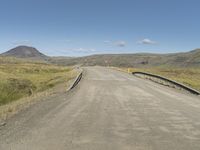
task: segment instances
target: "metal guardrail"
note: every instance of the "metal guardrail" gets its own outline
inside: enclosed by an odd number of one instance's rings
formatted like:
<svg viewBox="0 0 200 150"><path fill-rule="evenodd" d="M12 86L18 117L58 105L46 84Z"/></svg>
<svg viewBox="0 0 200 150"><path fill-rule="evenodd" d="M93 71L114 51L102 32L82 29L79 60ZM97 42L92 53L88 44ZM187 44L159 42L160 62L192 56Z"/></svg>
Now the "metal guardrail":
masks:
<svg viewBox="0 0 200 150"><path fill-rule="evenodd" d="M183 84L173 80L163 77L162 76L149 73L143 72L132 72L133 75L138 75L136 74L145 75L156 78L166 81L179 87L187 91L188 91L193 94L200 95L200 92L194 89Z"/></svg>
<svg viewBox="0 0 200 150"><path fill-rule="evenodd" d="M2 123L0 119L0 127L2 127L6 125L6 122L3 121Z"/></svg>
<svg viewBox="0 0 200 150"><path fill-rule="evenodd" d="M80 81L82 77L83 73L82 70L80 74L79 72L79 74L75 80L74 81L71 87L69 88L70 90L74 88Z"/></svg>

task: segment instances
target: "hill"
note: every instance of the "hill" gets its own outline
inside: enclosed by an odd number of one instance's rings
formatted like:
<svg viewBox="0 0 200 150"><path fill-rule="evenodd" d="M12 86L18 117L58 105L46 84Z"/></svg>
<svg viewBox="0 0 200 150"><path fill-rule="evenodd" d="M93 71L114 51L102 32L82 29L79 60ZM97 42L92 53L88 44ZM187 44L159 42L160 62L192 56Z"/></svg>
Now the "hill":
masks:
<svg viewBox="0 0 200 150"><path fill-rule="evenodd" d="M94 66L96 65L105 66L128 67L142 67L163 66L172 66L183 67L200 67L200 49L197 49L192 51L183 53L163 54L151 54L147 53L129 54L105 54L93 55L84 57L70 58L59 58L49 59L50 62L62 65L75 65Z"/></svg>
<svg viewBox="0 0 200 150"><path fill-rule="evenodd" d="M23 46L19 46L17 47L16 47L6 52L1 54L1 56L13 57L20 58L28 58L37 59L35 60L40 59L47 59L48 57L40 52L35 48L33 47Z"/></svg>
<svg viewBox="0 0 200 150"><path fill-rule="evenodd" d="M12 49L0 55L1 56L13 57L26 59L35 60L41 60L49 63L61 65L73 65L94 66L96 65L103 66L128 67L157 67L155 66L163 67L161 66L168 67L200 67L200 49L193 50L188 52L181 53L161 54L142 53L132 54L98 54L89 56L81 57L63 57L65 56L57 57L49 57L45 55L40 52L35 48L26 46L19 46L17 47Z"/></svg>

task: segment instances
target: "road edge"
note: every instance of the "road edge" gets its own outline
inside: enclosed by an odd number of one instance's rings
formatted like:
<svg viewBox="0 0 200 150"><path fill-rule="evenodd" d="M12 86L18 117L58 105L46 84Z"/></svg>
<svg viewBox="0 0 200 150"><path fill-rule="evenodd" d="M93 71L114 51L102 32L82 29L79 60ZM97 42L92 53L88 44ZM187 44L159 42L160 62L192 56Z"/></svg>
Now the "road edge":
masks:
<svg viewBox="0 0 200 150"><path fill-rule="evenodd" d="M131 74L137 77L141 78L143 78L137 75L144 75L155 78L168 82L175 85L176 86L185 90L191 93L192 94L198 95L199 97L200 93L200 92L188 86L178 82L162 76L154 74L143 72L132 72ZM152 81L157 83L159 84L161 83L152 80Z"/></svg>
<svg viewBox="0 0 200 150"><path fill-rule="evenodd" d="M156 77L158 77L158 79L162 79L171 83L183 89L189 93L200 97L200 91L199 91L195 89L193 89L193 88L178 82L167 78L162 76L149 73L144 72L140 72L140 73L152 75ZM113 67L108 67L111 69L121 72L131 75L132 75L139 78L143 79L145 79L136 75L133 74L137 72L127 72L123 70L119 69L121 68ZM164 85L160 83L152 80L149 81L151 81L158 84L162 85ZM174 87L169 87L172 88ZM145 80L147 80L146 78Z"/></svg>
<svg viewBox="0 0 200 150"><path fill-rule="evenodd" d="M70 86L67 88L67 92L70 92L72 89L76 87L81 80L82 79L83 71L84 70L80 69L77 71L79 72L75 79L71 82ZM0 128L6 125L7 124L6 119L1 119L0 117Z"/></svg>
<svg viewBox="0 0 200 150"><path fill-rule="evenodd" d="M83 75L83 71L81 68L78 74L71 84L67 89L67 92L71 90L76 87L81 80Z"/></svg>

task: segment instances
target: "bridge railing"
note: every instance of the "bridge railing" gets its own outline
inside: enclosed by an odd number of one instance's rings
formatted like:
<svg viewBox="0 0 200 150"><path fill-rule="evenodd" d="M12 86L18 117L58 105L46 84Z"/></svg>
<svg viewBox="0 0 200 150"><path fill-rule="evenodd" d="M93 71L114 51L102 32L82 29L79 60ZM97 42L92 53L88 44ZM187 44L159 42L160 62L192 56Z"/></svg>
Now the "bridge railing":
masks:
<svg viewBox="0 0 200 150"><path fill-rule="evenodd" d="M151 77L165 81L174 85L178 87L187 91L188 91L193 94L200 95L200 92L190 87L176 81L169 79L165 77L162 77L162 76L149 73L143 72L132 72L132 74L137 76L140 75L138 76L143 75L149 77ZM151 78L150 78L151 80L153 79Z"/></svg>

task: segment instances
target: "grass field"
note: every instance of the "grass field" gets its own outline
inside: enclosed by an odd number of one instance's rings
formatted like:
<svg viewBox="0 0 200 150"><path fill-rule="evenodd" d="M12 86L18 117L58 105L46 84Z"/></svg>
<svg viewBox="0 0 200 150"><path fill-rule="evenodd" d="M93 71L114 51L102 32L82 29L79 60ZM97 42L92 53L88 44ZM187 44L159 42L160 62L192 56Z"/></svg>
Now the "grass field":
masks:
<svg viewBox="0 0 200 150"><path fill-rule="evenodd" d="M60 83L66 82L71 79L75 77L76 73L69 67L63 67L41 63L37 62L33 63L17 59L7 58L0 57L0 105L3 105L19 99L23 97L26 97L34 94L35 93L41 92L50 88L51 88Z"/></svg>
<svg viewBox="0 0 200 150"><path fill-rule="evenodd" d="M132 72L137 71L141 71L155 74L160 75L179 82L189 86L199 91L200 91L200 68L179 68L161 67L152 67L150 68L129 68L129 71ZM128 68L123 68L121 69L128 72Z"/></svg>

